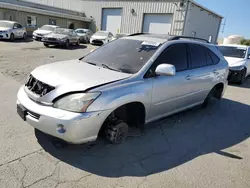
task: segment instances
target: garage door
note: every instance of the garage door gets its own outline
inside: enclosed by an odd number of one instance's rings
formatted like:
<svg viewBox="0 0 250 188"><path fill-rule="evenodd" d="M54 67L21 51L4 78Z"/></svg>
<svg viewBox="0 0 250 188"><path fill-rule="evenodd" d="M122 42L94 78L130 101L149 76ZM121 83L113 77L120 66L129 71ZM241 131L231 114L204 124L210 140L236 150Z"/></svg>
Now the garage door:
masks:
<svg viewBox="0 0 250 188"><path fill-rule="evenodd" d="M112 32L114 34L115 34L120 31L121 23L121 19L122 9L108 9L104 8L106 9L102 9L102 30Z"/></svg>
<svg viewBox="0 0 250 188"><path fill-rule="evenodd" d="M170 33L173 16L172 14L144 14L143 28L143 32L147 33L164 34L168 34Z"/></svg>

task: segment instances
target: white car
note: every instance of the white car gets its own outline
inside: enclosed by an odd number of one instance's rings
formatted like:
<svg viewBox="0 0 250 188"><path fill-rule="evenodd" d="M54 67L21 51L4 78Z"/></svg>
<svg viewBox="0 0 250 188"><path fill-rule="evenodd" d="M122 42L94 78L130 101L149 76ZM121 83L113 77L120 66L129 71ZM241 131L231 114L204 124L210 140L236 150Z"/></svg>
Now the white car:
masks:
<svg viewBox="0 0 250 188"><path fill-rule="evenodd" d="M90 43L93 44L97 45L101 45L109 43L111 40L112 42L113 34L111 32L105 31L99 31L97 32L93 35L92 36L90 39Z"/></svg>
<svg viewBox="0 0 250 188"><path fill-rule="evenodd" d="M231 45L219 45L218 48L221 52L225 58L228 62L229 66L229 71L230 69L228 80L232 82L237 82L235 83L243 84L247 76L250 75L250 48L249 46L241 45L236 45L229 44Z"/></svg>
<svg viewBox="0 0 250 188"><path fill-rule="evenodd" d="M25 27L24 27L20 24L16 22L12 21L0 20L0 39L8 39L12 41L13 41L17 38L21 38L26 39L27 33Z"/></svg>
<svg viewBox="0 0 250 188"><path fill-rule="evenodd" d="M80 38L81 43L82 42L89 43L90 39L93 34L93 33L90 29L86 29L78 28L80 29L76 29L75 31Z"/></svg>
<svg viewBox="0 0 250 188"><path fill-rule="evenodd" d="M41 41L41 40L44 36L45 35L49 34L55 31L56 28L59 28L59 26L51 25L46 25L42 26L43 27L36 29L38 30L33 31L33 39L36 40Z"/></svg>

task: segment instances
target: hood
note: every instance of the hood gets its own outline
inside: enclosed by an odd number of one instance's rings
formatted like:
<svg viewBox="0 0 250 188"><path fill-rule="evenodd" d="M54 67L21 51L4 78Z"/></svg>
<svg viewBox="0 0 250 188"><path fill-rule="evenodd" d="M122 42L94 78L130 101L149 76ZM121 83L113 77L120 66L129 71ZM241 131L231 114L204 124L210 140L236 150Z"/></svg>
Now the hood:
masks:
<svg viewBox="0 0 250 188"><path fill-rule="evenodd" d="M102 36L98 35L94 35L90 38L94 39L98 39L103 40L108 38L108 36Z"/></svg>
<svg viewBox="0 0 250 188"><path fill-rule="evenodd" d="M229 67L231 67L240 66L244 64L245 60L241 58L227 57L225 56L224 58L226 59L229 65Z"/></svg>
<svg viewBox="0 0 250 188"><path fill-rule="evenodd" d="M123 79L131 76L131 74L123 73L119 72L88 64L82 61L78 60L69 60L71 61L66 61L55 63L44 65L37 68L31 73L34 77L42 82L60 89L60 93L68 92L73 91L83 91L89 88L93 87L107 83Z"/></svg>
<svg viewBox="0 0 250 188"><path fill-rule="evenodd" d="M46 35L46 37L54 38L61 39L69 36L68 35L53 33L49 33L51 34Z"/></svg>
<svg viewBox="0 0 250 188"><path fill-rule="evenodd" d="M44 30L38 29L40 30L35 30L34 33L39 34L40 34L44 35L49 34L53 32L48 30Z"/></svg>
<svg viewBox="0 0 250 188"><path fill-rule="evenodd" d="M6 31L11 30L11 28L5 27L0 27L0 31Z"/></svg>

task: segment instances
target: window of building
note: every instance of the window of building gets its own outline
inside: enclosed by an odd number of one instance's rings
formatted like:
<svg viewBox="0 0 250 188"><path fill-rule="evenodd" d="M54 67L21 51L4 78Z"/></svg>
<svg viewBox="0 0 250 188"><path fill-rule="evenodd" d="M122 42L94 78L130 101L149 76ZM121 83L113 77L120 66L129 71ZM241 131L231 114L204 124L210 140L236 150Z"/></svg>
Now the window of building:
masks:
<svg viewBox="0 0 250 188"><path fill-rule="evenodd" d="M49 19L49 25L56 25L56 19Z"/></svg>
<svg viewBox="0 0 250 188"><path fill-rule="evenodd" d="M30 27L36 27L37 25L37 17L35 16L27 16L27 26Z"/></svg>

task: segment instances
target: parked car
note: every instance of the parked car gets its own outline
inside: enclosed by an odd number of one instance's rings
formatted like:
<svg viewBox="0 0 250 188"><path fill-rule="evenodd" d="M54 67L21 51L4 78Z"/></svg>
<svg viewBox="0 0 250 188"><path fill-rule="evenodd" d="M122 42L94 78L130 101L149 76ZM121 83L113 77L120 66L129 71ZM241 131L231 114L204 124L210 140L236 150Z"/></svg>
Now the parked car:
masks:
<svg viewBox="0 0 250 188"><path fill-rule="evenodd" d="M59 28L59 26L51 25L46 25L42 26L43 27L36 29L38 30L33 31L33 39L36 40L41 41L41 40L44 36L53 32L53 30L54 32L56 28Z"/></svg>
<svg viewBox="0 0 250 188"><path fill-rule="evenodd" d="M90 41L90 39L93 34L93 32L89 29L84 29L78 28L80 29L76 29L75 31L80 38L81 43L82 42L89 43Z"/></svg>
<svg viewBox="0 0 250 188"><path fill-rule="evenodd" d="M21 118L38 130L71 143L79 144L96 140L98 136L103 135L112 143L119 143L126 139L129 125L143 128L145 124L198 105L206 107L213 96L218 99L222 97L227 85L228 69L228 63L214 45L187 39L183 40L179 37L152 35L147 34L142 35L120 38L97 49L78 60L72 60L49 64L41 66L32 71L25 84L19 89L17 97L17 111Z"/></svg>
<svg viewBox="0 0 250 188"><path fill-rule="evenodd" d="M99 31L97 32L93 35L92 36L90 39L90 43L93 44L97 45L101 45L109 43L112 39L113 35L111 32L105 31Z"/></svg>
<svg viewBox="0 0 250 188"><path fill-rule="evenodd" d="M243 84L247 76L250 75L250 48L249 46L241 45L234 45L230 44L232 45L219 45L218 48L224 56L227 61L228 61L229 65L229 75L228 80L232 82L237 82L235 83Z"/></svg>
<svg viewBox="0 0 250 188"><path fill-rule="evenodd" d="M26 39L27 33L25 27L23 27L20 23L12 21L0 20L0 39L8 39L12 41L13 41L18 38Z"/></svg>
<svg viewBox="0 0 250 188"><path fill-rule="evenodd" d="M122 33L117 33L116 35L112 37L112 41L120 38L128 36L130 34Z"/></svg>
<svg viewBox="0 0 250 188"><path fill-rule="evenodd" d="M80 38L76 33L74 30L70 29L60 28L56 28L55 31L47 35L42 38L42 42L43 42L45 47L49 47L49 45L63 46L69 49L70 45L74 44L78 46L80 45Z"/></svg>

